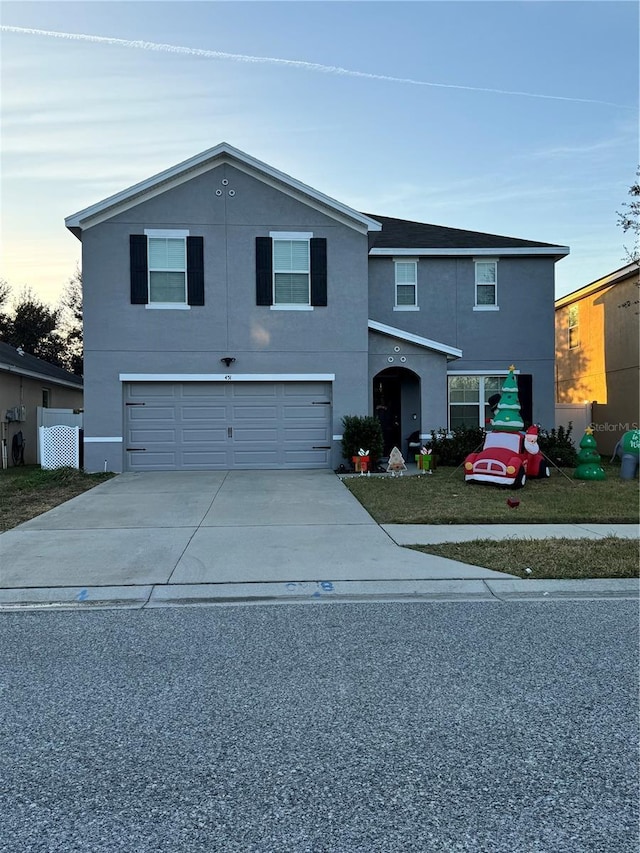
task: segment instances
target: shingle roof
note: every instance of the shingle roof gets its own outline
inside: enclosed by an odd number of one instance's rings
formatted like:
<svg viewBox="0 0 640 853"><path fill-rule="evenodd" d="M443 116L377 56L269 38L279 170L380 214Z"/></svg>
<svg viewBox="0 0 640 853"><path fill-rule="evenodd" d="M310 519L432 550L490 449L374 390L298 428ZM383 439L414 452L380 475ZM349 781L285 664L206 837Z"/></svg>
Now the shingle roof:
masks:
<svg viewBox="0 0 640 853"><path fill-rule="evenodd" d="M397 248L452 249L462 248L473 249L520 248L557 248L562 251L564 247L552 244L441 226L367 213L363 215L373 218L382 224L382 231L372 234L372 248Z"/></svg>
<svg viewBox="0 0 640 853"><path fill-rule="evenodd" d="M0 370L11 372L18 372L27 375L36 375L54 382L74 385L81 389L83 385L82 378L61 368L27 353L21 354L17 349L4 342L0 342Z"/></svg>

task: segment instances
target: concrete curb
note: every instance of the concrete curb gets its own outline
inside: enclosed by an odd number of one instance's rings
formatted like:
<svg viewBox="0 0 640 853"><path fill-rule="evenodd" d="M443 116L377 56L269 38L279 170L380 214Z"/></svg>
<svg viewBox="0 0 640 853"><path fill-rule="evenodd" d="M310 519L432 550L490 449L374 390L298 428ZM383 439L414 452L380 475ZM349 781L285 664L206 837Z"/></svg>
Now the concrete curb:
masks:
<svg viewBox="0 0 640 853"><path fill-rule="evenodd" d="M420 601L424 602L479 601L489 602L606 599L639 599L640 582L636 579L558 580L513 579L506 577L502 580L436 580L279 582L201 584L173 584L152 586L21 588L0 590L0 611L41 610L147 609L179 606L194 606L331 602L394 601Z"/></svg>
<svg viewBox="0 0 640 853"><path fill-rule="evenodd" d="M102 608L141 609L146 605L152 592L153 586L113 586L97 587L88 587L19 588L10 588L0 589L0 611L34 609L98 609Z"/></svg>
<svg viewBox="0 0 640 853"><path fill-rule="evenodd" d="M343 581L254 583L204 584L174 584L154 587L147 607L164 607L182 604L205 604L248 602L279 602L339 601L383 599L468 600L495 600L482 580L398 580L393 581Z"/></svg>
<svg viewBox="0 0 640 853"><path fill-rule="evenodd" d="M603 598L616 599L636 599L640 597L640 580L631 578L606 579L562 580L512 579L506 578L502 580L486 580L486 584L496 597L502 600L531 600Z"/></svg>

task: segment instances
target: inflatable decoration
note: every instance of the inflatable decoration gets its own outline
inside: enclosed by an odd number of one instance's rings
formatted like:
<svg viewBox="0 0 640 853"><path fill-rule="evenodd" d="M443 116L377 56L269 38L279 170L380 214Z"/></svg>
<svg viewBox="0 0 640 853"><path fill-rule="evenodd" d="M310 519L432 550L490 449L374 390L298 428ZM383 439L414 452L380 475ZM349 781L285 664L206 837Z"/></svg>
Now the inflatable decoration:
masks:
<svg viewBox="0 0 640 853"><path fill-rule="evenodd" d="M550 476L550 467L538 447L538 428L534 426L529 427L526 433L522 431L524 426L520 411L515 367L511 364L509 373L502 386L500 398L493 418L490 423L490 431L486 434L482 450L471 454L464 460L465 480L469 482L489 483L517 488L523 487L528 477L541 478Z"/></svg>
<svg viewBox="0 0 640 853"><path fill-rule="evenodd" d="M575 479L590 480L605 480L605 472L600 463L601 458L597 450L596 442L593 436L593 429L588 426L580 443L580 449L577 459L578 463L573 475Z"/></svg>
<svg viewBox="0 0 640 853"><path fill-rule="evenodd" d="M624 480L630 480L635 478L640 462L640 429L636 429L625 432L614 448L612 459L617 455L621 460L620 478Z"/></svg>

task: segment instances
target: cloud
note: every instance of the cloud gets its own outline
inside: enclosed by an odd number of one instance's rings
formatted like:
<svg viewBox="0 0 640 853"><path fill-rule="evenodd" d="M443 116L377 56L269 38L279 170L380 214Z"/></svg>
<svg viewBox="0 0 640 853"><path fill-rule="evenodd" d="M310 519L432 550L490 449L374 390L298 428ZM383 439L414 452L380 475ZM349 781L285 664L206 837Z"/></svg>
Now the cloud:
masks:
<svg viewBox="0 0 640 853"><path fill-rule="evenodd" d="M614 103L602 100L527 92L427 81L358 71L335 66L304 61L262 56L254 56L137 40L131 40L83 34L1 25L0 31L19 34L88 42L155 52L161 52L253 64L267 64L319 73L396 83L408 85L442 88L485 93L593 104L635 110L635 106Z"/></svg>

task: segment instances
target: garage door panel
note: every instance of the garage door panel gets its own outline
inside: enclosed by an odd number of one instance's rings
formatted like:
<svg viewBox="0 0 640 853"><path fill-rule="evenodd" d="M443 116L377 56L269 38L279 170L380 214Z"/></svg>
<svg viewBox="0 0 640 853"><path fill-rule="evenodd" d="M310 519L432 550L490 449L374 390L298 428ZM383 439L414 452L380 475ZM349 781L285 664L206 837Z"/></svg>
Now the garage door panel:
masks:
<svg viewBox="0 0 640 853"><path fill-rule="evenodd" d="M199 450L196 452L191 452L186 450L181 453L182 460L182 464L181 468L189 467L195 470L207 468L219 468L224 469L228 467L227 459L228 455L226 451L215 451Z"/></svg>
<svg viewBox="0 0 640 853"><path fill-rule="evenodd" d="M185 443L200 443L204 445L208 443L221 443L225 441L226 437L226 428L218 429L184 429L180 430L180 438Z"/></svg>
<svg viewBox="0 0 640 853"><path fill-rule="evenodd" d="M174 452L148 452L133 452L129 453L129 470L176 470L177 466L177 454Z"/></svg>
<svg viewBox="0 0 640 853"><path fill-rule="evenodd" d="M234 421L249 420L253 419L258 422L263 422L267 420L276 420L278 417L278 407L266 405L262 407L255 405L233 405L232 411Z"/></svg>
<svg viewBox="0 0 640 853"><path fill-rule="evenodd" d="M233 437L236 442L250 442L261 445L278 444L278 429L267 429L260 427L250 428L244 428L236 427L233 433Z"/></svg>
<svg viewBox="0 0 640 853"><path fill-rule="evenodd" d="M143 421L147 422L152 421L175 422L176 418L176 412L174 407L153 405L154 406L129 407L129 418L131 422L136 422Z"/></svg>
<svg viewBox="0 0 640 853"><path fill-rule="evenodd" d="M171 444L175 444L177 434L176 430L149 430L142 428L137 428L129 432L129 437L130 441L136 444L140 444L148 442L158 442Z"/></svg>
<svg viewBox="0 0 640 853"><path fill-rule="evenodd" d="M269 398L274 399L277 395L277 387L274 383L264 382L266 383L254 382L231 383L232 395L233 399L252 398Z"/></svg>
<svg viewBox="0 0 640 853"><path fill-rule="evenodd" d="M126 388L126 401L138 404L125 406L125 448L127 470L157 470L253 468L328 468L330 458L328 450L313 449L331 444L331 406L322 404L330 399L331 383L269 382L169 383L133 383ZM127 448L146 448L140 452L131 452Z"/></svg>

